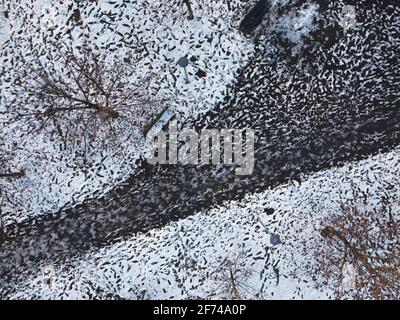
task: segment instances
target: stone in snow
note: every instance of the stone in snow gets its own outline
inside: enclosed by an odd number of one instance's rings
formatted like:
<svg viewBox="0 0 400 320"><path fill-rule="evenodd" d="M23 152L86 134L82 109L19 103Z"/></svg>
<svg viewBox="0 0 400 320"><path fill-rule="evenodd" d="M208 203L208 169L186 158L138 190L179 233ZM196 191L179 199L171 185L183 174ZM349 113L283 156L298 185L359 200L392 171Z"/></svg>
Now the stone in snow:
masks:
<svg viewBox="0 0 400 320"><path fill-rule="evenodd" d="M276 234L271 234L270 240L271 244L275 246L276 245L280 244L281 242L280 236Z"/></svg>
<svg viewBox="0 0 400 320"><path fill-rule="evenodd" d="M186 58L188 57L183 56L185 57L181 57L178 61L179 62L177 62L180 67L185 68L188 66L189 62L190 61Z"/></svg>

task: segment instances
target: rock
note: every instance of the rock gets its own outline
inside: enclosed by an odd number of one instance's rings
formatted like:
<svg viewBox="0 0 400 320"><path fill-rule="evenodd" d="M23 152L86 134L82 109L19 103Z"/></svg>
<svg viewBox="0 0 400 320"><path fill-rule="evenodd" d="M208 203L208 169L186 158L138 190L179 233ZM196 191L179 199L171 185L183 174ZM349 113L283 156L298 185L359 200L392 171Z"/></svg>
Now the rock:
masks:
<svg viewBox="0 0 400 320"><path fill-rule="evenodd" d="M271 244L275 246L276 245L281 244L281 240L279 235L275 234L271 234L270 241Z"/></svg>
<svg viewBox="0 0 400 320"><path fill-rule="evenodd" d="M196 75L198 78L202 78L206 77L206 72L200 69L196 72L195 76Z"/></svg>
<svg viewBox="0 0 400 320"><path fill-rule="evenodd" d="M268 215L270 215L274 214L275 210L272 208L267 208L263 211Z"/></svg>

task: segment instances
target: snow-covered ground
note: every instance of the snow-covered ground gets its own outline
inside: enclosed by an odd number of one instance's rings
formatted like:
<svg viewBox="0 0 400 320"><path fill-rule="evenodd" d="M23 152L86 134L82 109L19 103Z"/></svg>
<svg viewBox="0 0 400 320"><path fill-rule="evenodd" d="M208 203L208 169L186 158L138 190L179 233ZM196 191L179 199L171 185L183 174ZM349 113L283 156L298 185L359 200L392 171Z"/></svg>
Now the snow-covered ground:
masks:
<svg viewBox="0 0 400 320"><path fill-rule="evenodd" d="M361 201L367 197L367 207L376 208L384 200L398 215L400 202L400 149L390 152L356 163L351 163L343 167L320 172L305 178L301 184L293 183L258 194L249 195L245 200L227 202L222 206L206 212L200 212L190 218L172 223L163 228L135 236L128 240L70 261L68 265L42 266L43 272L20 287L10 298L67 298L80 299L99 298L152 299L213 298L231 298L227 288L229 283L228 268L230 262L240 284L239 292L242 298L285 299L328 299L333 297L329 287L322 291L315 289L315 278L319 276L313 273L314 253L321 245L322 239L318 229L324 218L340 210L340 206L350 200ZM282 243L275 245L270 244L272 235L278 235ZM48 277L52 279L50 287L45 282Z"/></svg>
<svg viewBox="0 0 400 320"><path fill-rule="evenodd" d="M226 1L192 1L196 19L187 20L185 7L173 1L140 0L119 2L105 0L81 3L80 8L81 23L75 24L71 18L76 5L74 1L40 0L1 1L2 12L8 11L7 18L2 14L0 20L0 89L1 97L0 110L4 107L10 94L9 79L15 77L24 57L26 61L40 55L42 60L51 59L52 52L60 47L76 47L85 43L120 59L129 54L138 58L138 77L151 72L157 75L151 89L168 100L168 107L177 113L182 122L187 117L192 117L211 108L223 98L227 87L233 81L237 71L248 59L253 51L252 41L238 33L237 25L243 13L242 4L239 0L231 1L232 9L228 11ZM60 152L60 144L43 135L20 138L19 127L2 131L7 148L14 150L15 158L7 167L16 170L25 169L25 178L5 182L4 188L12 195L12 202L3 210L5 223L21 220L29 216L56 210L66 205L75 203L95 193L103 192L128 176L134 171L136 161L148 147L134 128L127 128L126 136L120 137L122 145L116 150L95 149L90 152L88 168L82 169L82 158L75 154L80 150L69 149ZM190 61L187 71L189 81L187 84L184 70L177 65L178 59L186 55ZM200 69L207 75L201 79L195 75ZM56 46L50 44L55 40Z"/></svg>
<svg viewBox="0 0 400 320"><path fill-rule="evenodd" d="M228 286L231 270L237 278L237 298L254 299L327 299L335 297L330 285L316 288L322 281L315 271L316 257L322 243L321 224L340 210L342 205L351 200L371 210L381 206L390 207L397 218L400 204L400 148L384 154L398 143L398 61L395 54L399 39L398 7L378 5L371 10L361 1L357 24L353 32L342 34L341 13L344 2L275 0L270 13L254 36L257 42L237 32L239 21L255 1L230 0L230 11L226 1L192 0L195 19L187 20L185 7L172 0L83 1L79 8L79 22L74 21L75 1L37 0L0 0L0 126L7 115L2 113L12 93L10 86L24 60L40 56L42 61L50 60L52 53L60 48L89 44L112 58L123 59L128 55L138 60L138 78L151 72L156 75L150 87L151 92L167 99L169 109L176 113L180 121L190 120L206 113L195 122L203 126L249 127L259 132L258 169L253 189L260 193L249 194L240 201L229 201L217 208L212 200L208 209L144 234L126 233L124 242L116 236L111 245L94 251L82 234L82 242L74 241L82 232L95 233L100 230L99 243L117 228L95 228L96 223L105 225L112 220L134 221L137 216L149 221L149 213L169 221L175 212L170 195L160 192L176 186L168 174L156 170L150 184L137 191L134 184L119 194L116 185L135 172L135 162L149 147L135 127L127 127L118 149L92 149L85 164L77 148L60 148L59 142L43 134L21 137L21 127L5 127L0 133L0 148L11 149L13 156L6 169L25 170L26 177L19 179L0 179L1 222L13 229L14 222L74 205L89 197L97 199L76 211L66 212L62 220L36 225L11 234L0 270L14 269L8 284L0 278L0 298L121 298L138 299L233 298ZM282 172L294 182L260 192ZM66 258L57 250L65 244L78 247ZM183 56L188 57L187 77L176 61ZM303 46L303 40L312 34L315 46ZM357 162L345 162L355 158L365 158L380 151L379 155ZM190 187L191 175L178 175ZM32 264L19 263L31 252ZM42 273L36 275L36 266L27 272L38 260ZM99 196L111 189L116 191L103 199ZM330 8L322 14L317 3ZM148 202L166 204L153 209ZM190 201L180 192L181 203ZM69 238L64 235L63 225L68 227ZM49 255L53 265L43 264ZM164 188L152 189L158 182ZM330 169L307 175L323 168ZM206 77L197 77L198 70ZM163 201L154 201L154 195ZM82 222L82 228L73 228Z"/></svg>
<svg viewBox="0 0 400 320"><path fill-rule="evenodd" d="M238 33L238 24L253 2L246 3L238 0L230 1L230 11L223 0L210 2L202 0L193 1L194 20L187 20L185 7L172 0L161 2L155 0L126 1L122 3L105 0L81 3L79 7L81 23L73 23L73 12L77 7L74 1L38 0L14 0L1 2L0 7L3 13L0 17L0 94L0 111L5 108L7 101L12 98L10 85L24 61L40 57L41 61L51 60L52 53L66 47L73 48L86 44L119 59L132 55L137 58L138 77L151 73L156 75L151 87L151 91L166 99L168 108L177 114L180 122L190 117L194 118L217 105L225 96L227 88L233 82L240 68L248 62L254 51L254 44L251 39ZM2 135L6 150L12 150L14 156L3 170L24 170L26 176L20 179L2 180L2 188L8 192L4 196L3 221L7 224L75 204L89 197L99 196L132 174L136 166L135 161L145 153L149 146L136 128L127 126L125 135L119 137L117 149L105 149L94 144L84 157L81 149L72 147L65 148L56 140L51 139L45 134L38 134L22 137L19 126L3 129ZM272 1L273 8L270 15L271 24L297 45L301 44L302 38L311 30L319 7L314 4L303 8L298 15L288 14L281 20L276 18L276 10L289 1ZM187 68L188 83L184 70L177 65L177 60L186 55L190 62ZM205 77L200 78L195 74L200 70L205 72ZM8 116L0 114L0 124Z"/></svg>

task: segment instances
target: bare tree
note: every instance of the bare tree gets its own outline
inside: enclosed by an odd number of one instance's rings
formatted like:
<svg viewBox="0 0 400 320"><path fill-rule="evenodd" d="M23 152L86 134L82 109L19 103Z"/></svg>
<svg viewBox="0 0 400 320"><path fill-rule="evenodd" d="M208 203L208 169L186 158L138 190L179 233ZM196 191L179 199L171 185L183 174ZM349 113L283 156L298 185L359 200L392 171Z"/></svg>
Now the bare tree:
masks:
<svg viewBox="0 0 400 320"><path fill-rule="evenodd" d="M15 99L10 107L11 111L11 121L21 121L26 125L28 133L46 131L52 134L57 134L65 141L93 141L101 134L100 141L112 142L115 137L133 127L143 128L155 112L159 110L163 101L151 97L149 86L153 75L148 75L132 82L132 78L138 73L134 63L129 58L122 61L116 61L106 56L96 53L87 46L83 46L79 53L72 50L60 51L46 64L36 61L20 72L20 77L16 80Z"/></svg>
<svg viewBox="0 0 400 320"><path fill-rule="evenodd" d="M239 300L249 298L254 298L257 294L257 290L250 285L250 279L254 274L254 270L248 266L246 256L244 252L237 253L233 259L227 260L222 264L220 269L216 271L215 280L218 287L210 294L210 298L216 296L231 300Z"/></svg>
<svg viewBox="0 0 400 320"><path fill-rule="evenodd" d="M333 286L337 298L351 297L359 299L398 299L400 291L400 221L392 216L388 205L384 204L380 207L373 210L366 209L366 203L359 203L351 201L342 206L340 212L326 221L321 231L323 241L317 253L317 264L316 268L317 274L322 276L323 280L319 285L324 286L329 285Z"/></svg>

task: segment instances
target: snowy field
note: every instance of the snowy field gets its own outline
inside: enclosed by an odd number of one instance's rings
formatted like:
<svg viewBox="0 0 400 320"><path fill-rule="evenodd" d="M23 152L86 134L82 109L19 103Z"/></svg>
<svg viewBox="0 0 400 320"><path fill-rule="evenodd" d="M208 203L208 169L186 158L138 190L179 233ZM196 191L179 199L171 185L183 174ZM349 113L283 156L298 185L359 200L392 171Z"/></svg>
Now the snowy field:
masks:
<svg viewBox="0 0 400 320"><path fill-rule="evenodd" d="M208 110L221 100L228 85L232 82L239 67L247 61L253 50L252 41L237 33L237 26L243 13L241 1L231 1L231 11L223 0L213 3L199 0L193 3L195 19L187 20L184 7L172 1L108 1L84 2L79 6L81 21L75 24L71 18L76 7L73 1L32 0L1 1L0 8L8 12L7 18L0 16L0 75L1 109L11 97L9 85L24 61L39 56L41 60L51 59L52 51L65 47L77 47L88 43L99 50L121 59L132 54L137 60L138 76L152 72L156 75L151 90L167 100L167 107L178 114L178 119L182 120ZM25 217L57 210L67 204L73 204L96 192L103 192L128 176L134 171L136 161L148 147L136 128L126 128L126 135L120 138L120 144L117 150L100 150L94 147L88 157L86 170L82 170L82 158L80 151L69 148L60 151L60 144L43 135L20 138L19 127L4 129L2 135L9 149L14 149L15 157L9 168L17 170L23 169L26 174L24 178L7 182L5 188L10 190L10 209L5 208L5 223L21 220ZM177 65L178 59L186 55L190 61L187 71L189 83L186 83L185 71ZM200 69L207 75L201 79L195 75Z"/></svg>
<svg viewBox="0 0 400 320"><path fill-rule="evenodd" d="M343 206L352 203L362 212L387 213L396 224L400 218L400 121L399 104L400 72L398 54L400 43L400 7L381 0L371 5L365 0L357 4L357 23L351 30L343 31L342 9L346 1L304 0L276 0L262 24L251 37L238 32L238 24L255 1L191 0L195 18L188 21L185 5L177 5L178 0L103 0L78 2L70 0L0 0L0 165L2 149L10 154L6 170L25 172L25 176L17 179L0 179L0 231L6 230L0 236L0 298L14 299L335 299L338 287L333 278L324 279L318 267L321 252L328 248L323 232L333 216L343 214ZM67 146L49 134L24 135L24 124L7 125L8 109L17 95L13 86L25 64L38 58L46 66L60 49L69 48L79 51L86 44L107 56L106 61L134 61L137 71L128 79L132 84L150 73L149 95L167 101L156 113L167 107L179 120L200 128L253 128L256 133L256 160L254 174L241 180L215 167L153 166L137 162L150 147L143 137L143 128L124 123L125 132L107 149L97 140L92 142L90 151L82 150L82 145ZM349 263L341 267L344 292L339 298L355 298L351 294L356 278ZM394 240L384 241L377 252L400 252L400 240L397 232ZM366 234L376 234L381 220L375 217ZM176 62L186 56L189 62L186 72ZM232 272L236 280L236 292L231 291ZM400 293L400 278L397 274L396 291Z"/></svg>
<svg viewBox="0 0 400 320"><path fill-rule="evenodd" d="M316 251L321 245L320 225L326 217L339 210L341 205L350 200L362 201L365 196L368 200L365 206L373 208L380 206L384 200L398 214L400 206L400 149L340 168L321 172L306 178L302 184L294 183L258 194L250 195L243 201L231 201L218 208L205 212L200 212L191 217L120 243L86 255L60 266L43 265L41 274L22 285L10 298L73 299L107 298L112 299L170 299L209 298L228 299L232 297L228 289L228 262L232 263L240 285L240 296L245 299L330 299L333 295L328 285L323 291L315 288L318 277L312 271ZM279 235L281 244L271 245L272 235ZM52 278L51 286L45 283L47 278Z"/></svg>

